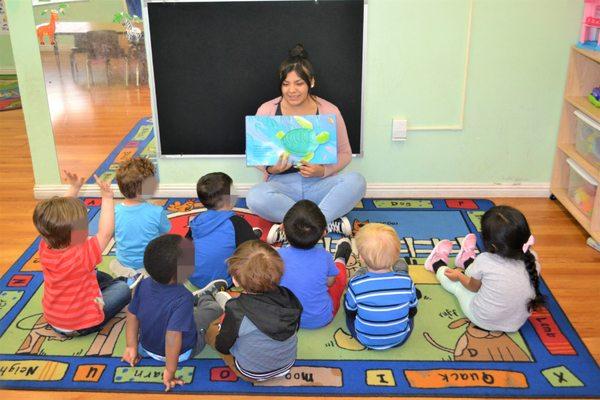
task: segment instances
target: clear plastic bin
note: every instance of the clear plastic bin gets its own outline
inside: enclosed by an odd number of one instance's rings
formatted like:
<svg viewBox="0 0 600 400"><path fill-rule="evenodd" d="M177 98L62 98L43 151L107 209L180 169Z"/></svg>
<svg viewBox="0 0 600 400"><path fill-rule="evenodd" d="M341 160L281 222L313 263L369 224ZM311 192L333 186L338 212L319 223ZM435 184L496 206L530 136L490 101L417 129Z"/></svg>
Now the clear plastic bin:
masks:
<svg viewBox="0 0 600 400"><path fill-rule="evenodd" d="M568 188L568 196L573 202L579 210L583 212L586 216L591 217L598 184L598 182L571 159L566 159L570 169Z"/></svg>
<svg viewBox="0 0 600 400"><path fill-rule="evenodd" d="M575 145L577 152L581 154L585 159L596 166L600 167L600 125L590 117L577 110L573 112L577 118L576 138Z"/></svg>

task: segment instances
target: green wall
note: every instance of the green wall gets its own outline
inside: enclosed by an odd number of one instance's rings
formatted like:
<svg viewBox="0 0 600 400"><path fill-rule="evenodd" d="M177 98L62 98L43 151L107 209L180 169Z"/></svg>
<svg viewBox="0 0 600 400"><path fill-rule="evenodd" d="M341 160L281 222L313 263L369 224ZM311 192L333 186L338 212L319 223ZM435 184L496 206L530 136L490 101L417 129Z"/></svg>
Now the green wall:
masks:
<svg viewBox="0 0 600 400"><path fill-rule="evenodd" d="M394 117L406 117L410 127L447 126L460 124L465 55L467 50L469 0L369 0L368 15L365 106L363 143L364 156L353 161L349 169L361 171L370 183L536 183L549 181L559 121L569 48L577 40L583 2L572 0L473 0L470 58L468 69L464 126L462 130L428 130L409 131L407 142L391 142L391 122ZM39 54L33 31L32 7L19 0L6 0L15 61L21 84L37 184L59 183L58 170L46 146L43 153L38 147L53 143L46 99L30 95L44 90ZM159 161L162 183L193 183L203 173L220 169L228 173L238 182L253 183L261 177L254 169L246 168L242 159L172 159ZM68 12L71 18L81 19L72 7ZM23 81L21 73L26 73L29 79Z"/></svg>
<svg viewBox="0 0 600 400"><path fill-rule="evenodd" d="M0 35L0 70L12 70L15 66L12 51L11 45L10 36L6 35Z"/></svg>
<svg viewBox="0 0 600 400"><path fill-rule="evenodd" d="M61 183L49 110L39 48L35 31L35 25L31 2L19 0L5 0L14 59L18 79L21 98L36 184L57 184Z"/></svg>
<svg viewBox="0 0 600 400"><path fill-rule="evenodd" d="M123 11L124 0L87 0L83 1L65 3L67 7L64 14L59 17L61 21L84 21L107 22L112 22L115 13ZM34 7L34 11L36 24L44 23L48 21L48 15L41 16L43 10L59 6L56 4L48 6L42 5Z"/></svg>
<svg viewBox="0 0 600 400"><path fill-rule="evenodd" d="M112 22L115 14L124 10L124 0L83 0L62 4L67 4L64 14L59 16L59 21L83 21L106 22ZM57 8L60 3L49 5L41 5L34 7L34 17L36 24L48 23L49 19L49 15L40 15L44 10L48 10L52 8ZM74 41L73 37L69 35L64 35L58 43L59 48L69 50L74 46ZM50 44L42 47L44 51L52 51Z"/></svg>

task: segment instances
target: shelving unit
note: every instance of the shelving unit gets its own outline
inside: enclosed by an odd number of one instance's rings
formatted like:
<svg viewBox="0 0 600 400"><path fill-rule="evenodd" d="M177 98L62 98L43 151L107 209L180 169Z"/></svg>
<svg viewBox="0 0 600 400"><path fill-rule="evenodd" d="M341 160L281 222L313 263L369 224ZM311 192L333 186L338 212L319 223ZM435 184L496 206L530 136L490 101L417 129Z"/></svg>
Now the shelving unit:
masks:
<svg viewBox="0 0 600 400"><path fill-rule="evenodd" d="M591 51L573 47L571 51L558 139L551 184L551 192L584 228L596 242L600 242L600 188L596 191L591 216L586 215L569 196L568 192L570 168L566 160L569 158L591 177L600 183L600 165L589 161L576 150L576 128L577 118L573 112L578 110L600 125L600 108L596 108L588 101L587 96L595 86L600 86L600 52Z"/></svg>

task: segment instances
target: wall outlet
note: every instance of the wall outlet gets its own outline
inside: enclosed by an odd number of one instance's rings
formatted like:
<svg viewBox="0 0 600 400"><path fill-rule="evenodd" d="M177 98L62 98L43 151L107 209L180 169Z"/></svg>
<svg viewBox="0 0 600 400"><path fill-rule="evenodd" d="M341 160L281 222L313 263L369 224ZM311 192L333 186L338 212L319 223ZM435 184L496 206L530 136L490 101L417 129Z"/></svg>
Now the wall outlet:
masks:
<svg viewBox="0 0 600 400"><path fill-rule="evenodd" d="M392 126L392 140L395 141L405 141L407 138L407 120L405 119L393 119Z"/></svg>

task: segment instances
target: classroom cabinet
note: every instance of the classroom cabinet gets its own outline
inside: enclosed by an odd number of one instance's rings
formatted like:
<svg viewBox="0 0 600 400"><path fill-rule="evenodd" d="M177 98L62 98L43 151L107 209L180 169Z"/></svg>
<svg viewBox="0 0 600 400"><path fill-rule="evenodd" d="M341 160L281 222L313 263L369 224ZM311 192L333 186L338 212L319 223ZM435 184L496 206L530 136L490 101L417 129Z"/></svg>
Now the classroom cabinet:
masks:
<svg viewBox="0 0 600 400"><path fill-rule="evenodd" d="M584 228L596 242L600 242L600 191L598 187L600 180L600 108L596 107L587 99L594 87L600 86L600 52L591 51L573 47L571 50L558 137L551 183L551 192Z"/></svg>

